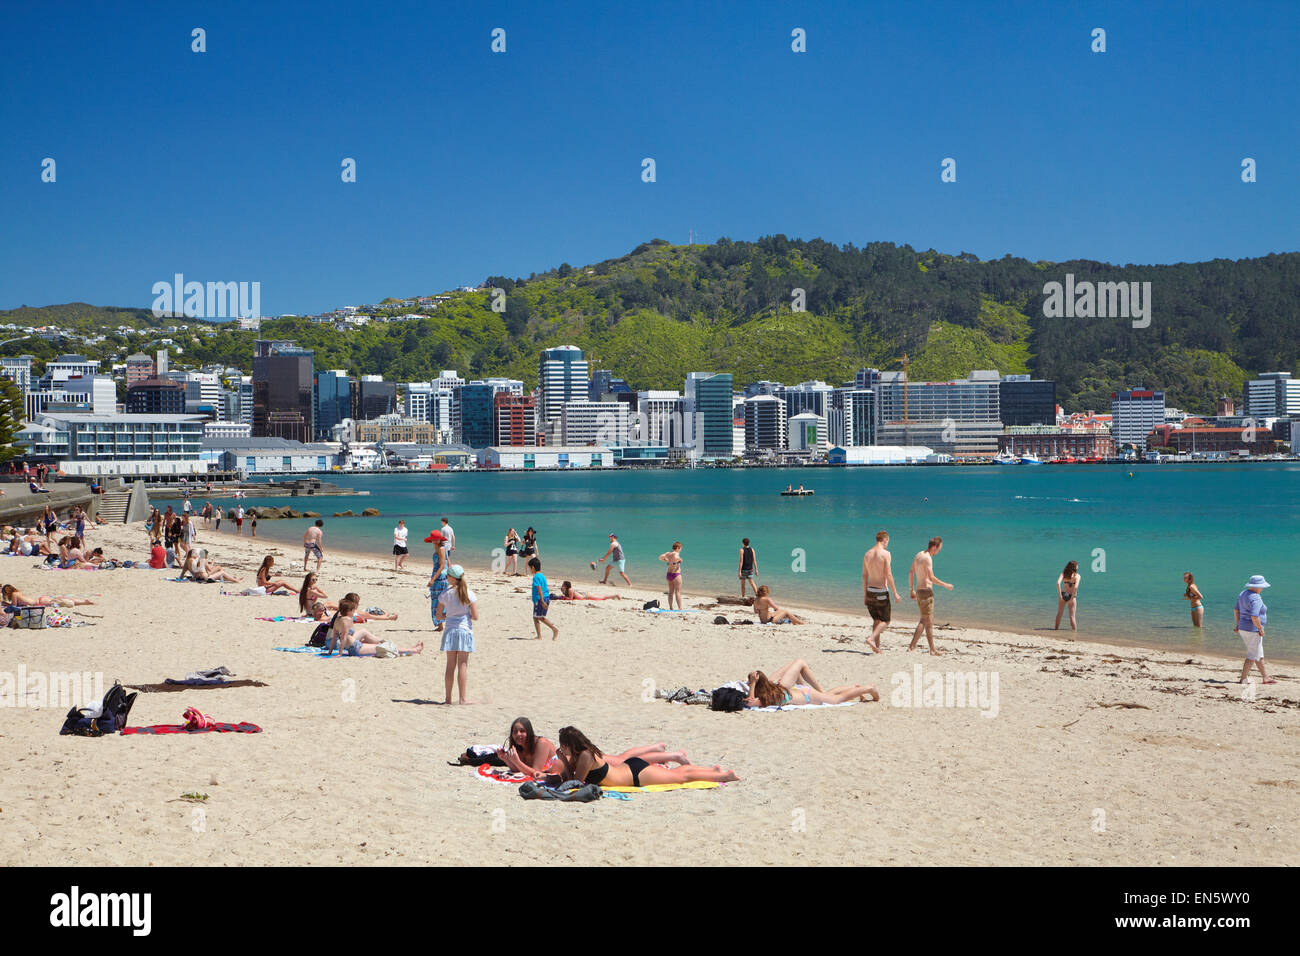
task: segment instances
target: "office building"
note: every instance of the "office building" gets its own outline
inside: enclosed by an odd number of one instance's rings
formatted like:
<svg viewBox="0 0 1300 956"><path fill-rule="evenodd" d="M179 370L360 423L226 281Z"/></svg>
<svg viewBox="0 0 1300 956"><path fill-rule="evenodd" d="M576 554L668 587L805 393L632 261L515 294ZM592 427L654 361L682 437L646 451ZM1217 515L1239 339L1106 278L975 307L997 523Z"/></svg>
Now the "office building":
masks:
<svg viewBox="0 0 1300 956"><path fill-rule="evenodd" d="M599 401L573 401L564 403L561 410L560 427L560 443L565 446L576 447L591 445L620 446L627 444L629 439L629 416L627 403L615 400Z"/></svg>
<svg viewBox="0 0 1300 956"><path fill-rule="evenodd" d="M187 410L187 398L184 386L168 379L150 378L137 383L127 389L125 406L127 414L146 415L184 415Z"/></svg>
<svg viewBox="0 0 1300 956"><path fill-rule="evenodd" d="M253 361L253 410L252 431L254 438L275 437L301 442L309 441L314 436L314 354L311 350L298 348L291 342L268 340L256 340Z"/></svg>
<svg viewBox="0 0 1300 956"><path fill-rule="evenodd" d="M315 403L314 436L317 440L329 440L335 427L351 416L351 406L352 384L350 377L344 369L317 371L314 376L314 399Z"/></svg>
<svg viewBox="0 0 1300 956"><path fill-rule="evenodd" d="M1145 450L1147 438L1155 428L1165 423L1165 409L1164 392L1144 389L1131 389L1112 394L1112 436L1120 449L1127 445L1133 445L1138 451Z"/></svg>
<svg viewBox="0 0 1300 956"><path fill-rule="evenodd" d="M785 404L781 399L773 395L760 394L744 400L745 451L769 451L780 452L787 449L787 421Z"/></svg>
<svg viewBox="0 0 1300 956"><path fill-rule="evenodd" d="M684 443L685 428L683 418L683 397L675 390L642 390L637 393L637 408L630 438L638 443L657 446L678 447Z"/></svg>
<svg viewBox="0 0 1300 956"><path fill-rule="evenodd" d="M683 403L685 442L690 445L692 457L706 459L729 458L734 457L733 428L732 374L727 373L691 372L686 379Z"/></svg>
<svg viewBox="0 0 1300 956"><path fill-rule="evenodd" d="M1255 419L1279 417L1300 417L1300 380L1294 379L1290 372L1265 372L1255 379L1246 382L1244 388L1243 414Z"/></svg>
<svg viewBox="0 0 1300 956"><path fill-rule="evenodd" d="M382 376L376 375L364 375L350 383L350 417L356 420L370 420L394 413L397 407L396 383L383 381Z"/></svg>
<svg viewBox="0 0 1300 956"><path fill-rule="evenodd" d="M589 364L584 357L582 350L574 346L560 346L544 350L539 359L538 375L539 391L538 407L539 427L543 430L560 418L564 403L587 399L589 392Z"/></svg>
<svg viewBox="0 0 1300 956"><path fill-rule="evenodd" d="M875 410L875 397L872 389L853 385L846 385L833 390L830 399L830 406L827 418L828 440L830 445L849 447L875 444L876 429Z"/></svg>
<svg viewBox="0 0 1300 956"><path fill-rule="evenodd" d="M31 366L35 357L31 355L24 355L20 356L0 358L0 377L9 378L25 396L32 388L32 371Z"/></svg>
<svg viewBox="0 0 1300 956"><path fill-rule="evenodd" d="M806 411L811 413L827 418L834 389L824 381L809 381L785 388L783 397L786 405L787 420Z"/></svg>
<svg viewBox="0 0 1300 956"><path fill-rule="evenodd" d="M536 415L536 402L532 395L517 395L502 390L493 396L493 432L495 436L495 446L537 446Z"/></svg>
<svg viewBox="0 0 1300 956"><path fill-rule="evenodd" d="M200 459L203 423L199 417L184 415L101 415L85 413L40 413L16 436L16 442L28 446L34 456L53 458L64 473L71 475L150 475L197 474L206 471L206 463Z"/></svg>
<svg viewBox="0 0 1300 956"><path fill-rule="evenodd" d="M155 370L154 359L146 353L135 353L127 357L125 365L125 381L128 389L146 380L155 378Z"/></svg>
<svg viewBox="0 0 1300 956"><path fill-rule="evenodd" d="M635 394L626 381L621 378L614 377L612 372L605 370L597 370L591 373L591 379L588 390L588 399L592 401L599 401L602 395L609 394L622 395Z"/></svg>
<svg viewBox="0 0 1300 956"><path fill-rule="evenodd" d="M827 419L812 412L802 412L787 419L787 446L789 451L817 454L826 450L829 446L828 440Z"/></svg>
<svg viewBox="0 0 1300 956"><path fill-rule="evenodd" d="M999 386L1000 421L1007 426L1056 425L1056 385L1054 381L1032 379L1029 375L1004 375Z"/></svg>

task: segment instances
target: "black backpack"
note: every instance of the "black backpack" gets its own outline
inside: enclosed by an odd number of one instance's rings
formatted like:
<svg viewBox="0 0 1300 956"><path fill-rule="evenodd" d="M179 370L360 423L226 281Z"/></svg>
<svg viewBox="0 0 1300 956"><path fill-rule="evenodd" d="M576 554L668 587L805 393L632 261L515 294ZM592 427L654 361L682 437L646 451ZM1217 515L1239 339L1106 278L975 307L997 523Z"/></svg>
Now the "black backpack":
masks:
<svg viewBox="0 0 1300 956"><path fill-rule="evenodd" d="M113 686L104 696L99 717L93 717L82 713L81 709L74 707L70 710L60 731L60 735L71 735L97 737L113 733L120 733L125 727L137 693L127 694L120 683L115 682Z"/></svg>
<svg viewBox="0 0 1300 956"><path fill-rule="evenodd" d="M713 690L711 696L710 709L714 711L727 712L733 712L740 711L744 708L745 696L742 692L733 688L723 687Z"/></svg>
<svg viewBox="0 0 1300 956"><path fill-rule="evenodd" d="M337 617L337 613L327 622L323 622L317 625L312 634L306 646L317 647L327 647L329 633Z"/></svg>

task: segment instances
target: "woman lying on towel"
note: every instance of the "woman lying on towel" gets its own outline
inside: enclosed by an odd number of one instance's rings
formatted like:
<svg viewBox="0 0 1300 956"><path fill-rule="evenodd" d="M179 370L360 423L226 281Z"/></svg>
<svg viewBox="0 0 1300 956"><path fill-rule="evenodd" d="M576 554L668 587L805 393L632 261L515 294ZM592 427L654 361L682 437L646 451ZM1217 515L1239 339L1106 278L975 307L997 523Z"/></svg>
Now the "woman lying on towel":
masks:
<svg viewBox="0 0 1300 956"><path fill-rule="evenodd" d="M740 780L736 774L719 766L708 767L688 765L672 768L650 764L644 757L630 757L621 764L613 764L578 728L567 726L560 729L557 757L561 767L560 779L564 781L576 779L588 783L612 787L643 786L659 784L679 784L697 781L729 782Z"/></svg>
<svg viewBox="0 0 1300 956"><path fill-rule="evenodd" d="M6 606L40 606L57 605L63 607L71 607L95 603L87 598L43 594L38 596L34 599L27 596L12 585L5 584L0 590L0 598Z"/></svg>
<svg viewBox="0 0 1300 956"><path fill-rule="evenodd" d="M358 656L411 656L421 653L423 649L423 641L413 647L404 649L397 648L390 642L383 642L368 630L355 626L353 615L356 610L356 602L346 597L339 603L339 611L330 630L330 635L326 648L326 656L331 655L337 645L341 655Z"/></svg>
<svg viewBox="0 0 1300 956"><path fill-rule="evenodd" d="M572 586L571 582L566 580L561 584L560 593L556 597L561 600L606 600L610 599L619 600L625 599L623 595L616 594L601 596L597 596L587 593L579 591Z"/></svg>
<svg viewBox="0 0 1300 956"><path fill-rule="evenodd" d="M556 759L557 747L548 738L536 736L529 718L519 717L512 723L507 741L504 747L497 749L497 754L513 771L538 778L559 772L560 768ZM654 745L630 748L617 756L607 755L605 759L612 765L622 765L632 758L639 758L645 762L653 764L676 763L688 766L690 762L684 751L668 752L664 743Z"/></svg>
<svg viewBox="0 0 1300 956"><path fill-rule="evenodd" d="M265 588L267 594L286 593L298 593L296 588L283 579L271 577L271 570L274 563L274 556L266 555L257 573L257 586Z"/></svg>
<svg viewBox="0 0 1300 956"><path fill-rule="evenodd" d="M812 676L805 663L797 659L778 671L778 681L771 680L761 671L751 672L748 677L750 696L746 701L746 706L755 707L814 704L838 704L853 700L865 702L868 698L879 701L880 695L876 687L869 685L847 685L824 691L813 685ZM810 683L797 683L800 676L805 677Z"/></svg>

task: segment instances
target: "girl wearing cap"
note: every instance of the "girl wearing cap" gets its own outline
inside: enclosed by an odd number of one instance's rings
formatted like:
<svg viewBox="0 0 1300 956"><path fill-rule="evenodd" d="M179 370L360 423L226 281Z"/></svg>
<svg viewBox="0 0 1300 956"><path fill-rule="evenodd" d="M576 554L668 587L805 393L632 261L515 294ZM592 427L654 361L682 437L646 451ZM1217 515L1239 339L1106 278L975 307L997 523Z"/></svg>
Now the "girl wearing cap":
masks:
<svg viewBox="0 0 1300 956"><path fill-rule="evenodd" d="M1267 621L1267 608L1262 599L1261 590L1271 586L1262 575L1253 575L1239 596L1234 611L1234 632L1239 634L1245 645L1245 659L1239 683L1245 683L1252 663L1257 665L1263 684L1275 684L1276 680L1269 677L1266 672L1262 645Z"/></svg>
<svg viewBox="0 0 1300 956"><path fill-rule="evenodd" d="M431 599L431 613L435 626L434 631L443 631L444 624L440 617L440 607L439 598L448 588L445 540L441 532L435 530L431 532L424 542L434 544L433 563L433 568L428 585Z"/></svg>
<svg viewBox="0 0 1300 956"><path fill-rule="evenodd" d="M445 676L445 704L451 704L453 677L458 684L460 705L472 703L466 696L467 672L469 654L474 651L474 640L472 624L478 617L475 595L469 588L464 578L464 569L455 563L447 569L446 577L451 583L438 598L446 620L446 629L442 637L441 649L447 653Z"/></svg>

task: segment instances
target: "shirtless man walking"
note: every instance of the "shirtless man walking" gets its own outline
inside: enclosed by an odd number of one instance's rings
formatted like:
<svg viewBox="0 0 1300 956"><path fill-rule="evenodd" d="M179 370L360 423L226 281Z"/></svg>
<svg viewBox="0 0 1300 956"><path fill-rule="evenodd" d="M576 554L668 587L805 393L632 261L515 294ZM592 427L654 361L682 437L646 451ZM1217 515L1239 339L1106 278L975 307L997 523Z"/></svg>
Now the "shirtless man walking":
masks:
<svg viewBox="0 0 1300 956"><path fill-rule="evenodd" d="M317 519L313 526L309 527L304 534L303 542L304 546L304 572L306 572L310 557L314 554L316 559L316 570L319 574L323 560L323 552L321 547L323 536L323 519Z"/></svg>
<svg viewBox="0 0 1300 956"><path fill-rule="evenodd" d="M864 554L862 577L865 603L873 621L873 628L866 641L876 653L881 653L880 637L892 619L889 592L893 590L894 600L901 600L892 576L891 555L887 548L890 537L886 531L876 533L876 545Z"/></svg>
<svg viewBox="0 0 1300 956"><path fill-rule="evenodd" d="M929 646L929 653L934 656L938 656L942 653L935 648L933 636L933 614L934 600L933 585L939 585L953 591L953 585L938 579L933 570L933 557L937 555L942 547L942 537L936 536L929 540L927 549L917 553L909 570L909 582L910 596L917 601L920 618L908 651L915 650L924 629Z"/></svg>

